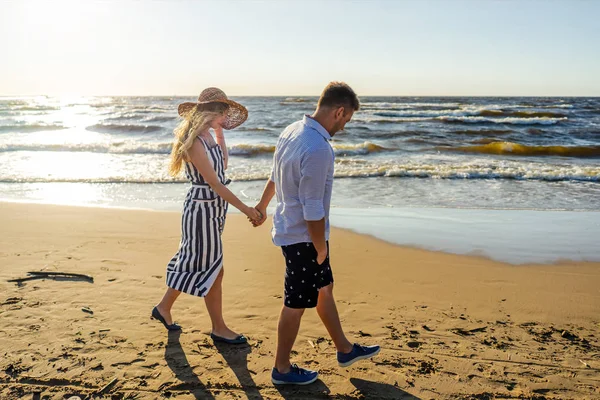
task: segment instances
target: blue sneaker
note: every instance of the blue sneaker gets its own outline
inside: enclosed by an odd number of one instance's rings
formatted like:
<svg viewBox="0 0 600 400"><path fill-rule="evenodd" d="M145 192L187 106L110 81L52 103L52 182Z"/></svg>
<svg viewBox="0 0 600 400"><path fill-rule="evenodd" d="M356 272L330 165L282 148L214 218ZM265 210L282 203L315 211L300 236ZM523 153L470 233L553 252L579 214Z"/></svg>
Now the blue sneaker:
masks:
<svg viewBox="0 0 600 400"><path fill-rule="evenodd" d="M351 352L345 353L337 352L337 358L339 366L343 367L347 367L351 365L357 361L370 358L376 355L380 352L380 346L362 346L355 343Z"/></svg>
<svg viewBox="0 0 600 400"><path fill-rule="evenodd" d="M299 367L295 364L292 364L291 369L288 373L284 374L281 373L275 368L272 369L272 375L271 377L273 384L280 385L307 385L316 381L318 377L318 372L305 369Z"/></svg>

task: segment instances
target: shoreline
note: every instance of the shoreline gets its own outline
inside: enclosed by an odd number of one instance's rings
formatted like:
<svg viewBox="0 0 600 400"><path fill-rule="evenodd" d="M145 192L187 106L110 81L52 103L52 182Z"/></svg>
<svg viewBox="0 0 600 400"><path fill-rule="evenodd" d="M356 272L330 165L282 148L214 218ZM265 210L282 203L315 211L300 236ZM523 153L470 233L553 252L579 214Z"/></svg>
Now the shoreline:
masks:
<svg viewBox="0 0 600 400"><path fill-rule="evenodd" d="M332 228L342 229L371 237L398 246L453 254L474 256L515 265L534 264L550 265L567 262L600 262L600 252L595 244L594 237L600 237L600 211L580 210L493 209L445 207L374 207L362 209L347 207L332 207L330 219ZM105 204L57 204L26 200L18 201L0 200L0 204L17 204L66 207L74 207L156 212L181 214L173 208L161 209ZM268 207L269 218L264 225L271 227L273 207ZM237 209L230 207L228 215L241 215Z"/></svg>

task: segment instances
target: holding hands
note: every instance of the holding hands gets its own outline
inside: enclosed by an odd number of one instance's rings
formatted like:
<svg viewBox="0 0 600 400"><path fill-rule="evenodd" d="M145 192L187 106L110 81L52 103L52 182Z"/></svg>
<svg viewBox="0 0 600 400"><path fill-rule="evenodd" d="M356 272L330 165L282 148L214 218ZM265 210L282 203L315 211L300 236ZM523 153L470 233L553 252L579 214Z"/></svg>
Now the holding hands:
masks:
<svg viewBox="0 0 600 400"><path fill-rule="evenodd" d="M263 221L263 223L265 218L264 218L262 213L255 208L247 206L246 205L242 211L245 215L246 215L248 219L255 227L260 225L262 222L259 223L259 221Z"/></svg>
<svg viewBox="0 0 600 400"><path fill-rule="evenodd" d="M248 207L250 214L245 212L247 216L250 223L255 227L262 225L266 221L267 217L266 207L259 204L252 208Z"/></svg>

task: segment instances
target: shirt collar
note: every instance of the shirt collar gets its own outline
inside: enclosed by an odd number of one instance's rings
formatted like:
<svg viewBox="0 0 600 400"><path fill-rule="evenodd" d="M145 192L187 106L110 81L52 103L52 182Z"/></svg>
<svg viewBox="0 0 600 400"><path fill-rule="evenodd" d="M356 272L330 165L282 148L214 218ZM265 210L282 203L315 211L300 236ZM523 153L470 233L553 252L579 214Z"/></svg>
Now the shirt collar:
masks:
<svg viewBox="0 0 600 400"><path fill-rule="evenodd" d="M331 135L329 133L322 125L309 115L305 115L303 119L303 123L307 126L314 129L315 130L328 141L332 139Z"/></svg>

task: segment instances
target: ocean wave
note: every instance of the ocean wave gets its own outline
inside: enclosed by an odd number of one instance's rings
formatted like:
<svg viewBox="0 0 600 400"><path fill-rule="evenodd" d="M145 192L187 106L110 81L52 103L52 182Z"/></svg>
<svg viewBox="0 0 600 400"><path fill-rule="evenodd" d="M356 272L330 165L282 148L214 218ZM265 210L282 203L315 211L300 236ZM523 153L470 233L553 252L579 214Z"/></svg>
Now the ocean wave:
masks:
<svg viewBox="0 0 600 400"><path fill-rule="evenodd" d="M540 117L522 118L513 117L499 118L492 118L477 116L478 117L473 116L459 117L445 116L436 118L434 119L449 123L467 123L471 124L482 123L507 124L522 125L533 124L548 125L552 125L568 119L567 117L557 118Z"/></svg>
<svg viewBox="0 0 600 400"><path fill-rule="evenodd" d="M282 101L289 102L299 103L312 102L316 100L312 99L308 99L300 97L299 98L293 97L290 97L286 98Z"/></svg>
<svg viewBox="0 0 600 400"><path fill-rule="evenodd" d="M480 145L486 145L492 143L498 142L498 139L496 138L483 138L475 140L474 140L469 143Z"/></svg>
<svg viewBox="0 0 600 400"><path fill-rule="evenodd" d="M415 122L439 121L444 123L483 124L499 124L522 125L553 125L569 119L566 117L559 118L537 117L520 118L514 117L495 118L493 117L484 117L476 115L470 116L463 114L461 115L445 115L435 116L431 115L425 116L412 116L398 117L378 115L368 116L370 115L360 115L353 119L353 121L361 123L389 124Z"/></svg>
<svg viewBox="0 0 600 400"><path fill-rule="evenodd" d="M124 113L120 114L112 113L113 112L105 114L103 115L110 115L110 117L103 120L102 123L105 124L109 124L121 121L139 121L147 117L144 117L146 116L135 113Z"/></svg>
<svg viewBox="0 0 600 400"><path fill-rule="evenodd" d="M408 139L403 141L403 143L416 144L426 144L431 146L432 145L442 145L446 144L444 141L438 140L442 138L435 136L437 137L430 138L432 137L424 138L416 138L418 137Z"/></svg>
<svg viewBox="0 0 600 400"><path fill-rule="evenodd" d="M506 155L525 156L555 156L568 157L585 158L600 157L600 146L531 146L510 142L494 142L477 146L468 146L441 148L438 149L472 153Z"/></svg>
<svg viewBox="0 0 600 400"><path fill-rule="evenodd" d="M371 109L394 109L402 110L418 108L438 108L459 107L461 104L457 102L445 102L441 103L421 102L365 102L361 104L361 108L366 110Z"/></svg>
<svg viewBox="0 0 600 400"><path fill-rule="evenodd" d="M419 117L442 118L478 116L489 117L508 117L531 118L565 118L566 114L554 112L532 111L509 111L497 109L466 108L464 109L419 110L399 111L378 111L371 114L375 116L387 118L412 118Z"/></svg>
<svg viewBox="0 0 600 400"><path fill-rule="evenodd" d="M541 129L537 128L528 128L527 131L527 133L537 135L542 134L545 132Z"/></svg>
<svg viewBox="0 0 600 400"><path fill-rule="evenodd" d="M157 117L152 117L144 119L144 122L156 122L160 123L165 122L174 122L178 119L177 118L176 116L155 116Z"/></svg>
<svg viewBox="0 0 600 400"><path fill-rule="evenodd" d="M0 152L32 151L65 152L83 152L102 153L125 154L170 154L172 143L140 143L136 141L116 141L109 143L83 143L61 144L35 144L29 143L7 144L0 144Z"/></svg>
<svg viewBox="0 0 600 400"><path fill-rule="evenodd" d="M127 103L122 103L116 102L110 101L112 102L107 102L93 103L89 104L89 107L94 108L123 108L127 107Z"/></svg>
<svg viewBox="0 0 600 400"><path fill-rule="evenodd" d="M500 135L512 133L514 132L512 130L500 129L481 129L479 130L457 130L450 132L453 134L479 135L487 136L488 135Z"/></svg>
<svg viewBox="0 0 600 400"><path fill-rule="evenodd" d="M403 164L387 163L376 164L372 163L352 164L336 166L336 178L366 178L370 177L401 178L476 180L480 179L491 180L529 180L554 182L565 181L588 182L600 182L600 167L563 166L542 164L532 164L524 165L520 163L508 164L473 164L469 163L461 164L447 164L407 163Z"/></svg>
<svg viewBox="0 0 600 400"><path fill-rule="evenodd" d="M350 137L362 137L366 139L373 139L373 138L384 141L391 139L413 137L411 136L420 137L430 137L435 134L435 132L424 130L408 130L404 131L400 130L396 131L376 130L365 130L365 132L357 133L355 127L347 128Z"/></svg>
<svg viewBox="0 0 600 400"><path fill-rule="evenodd" d="M238 131L257 132L269 132L273 130L269 128L259 127L246 127L242 126L238 128Z"/></svg>
<svg viewBox="0 0 600 400"><path fill-rule="evenodd" d="M364 155L386 151L392 151L396 149L388 148L369 142L365 142L358 144L335 144L332 146L336 155L343 156ZM246 156L252 156L266 154L273 154L275 151L275 146L271 145L257 144L237 144L229 147L229 155Z"/></svg>
<svg viewBox="0 0 600 400"><path fill-rule="evenodd" d="M125 141L115 141L99 143L46 144L17 143L9 144L0 144L0 152L23 151L78 152L110 153L119 154L169 154L171 150L172 142L147 143L143 143L133 140L127 140ZM367 155L373 153L397 150L392 148L387 148L377 144L368 142L357 144L334 144L333 148L336 155L341 156ZM274 153L275 149L275 145L259 144L250 144L242 143L228 146L229 154L233 156L253 156L270 155Z"/></svg>
<svg viewBox="0 0 600 400"><path fill-rule="evenodd" d="M152 123L177 122L177 116L157 116L149 117L145 114L133 113L122 113L122 114L110 117L103 120L100 124L104 126L113 124L118 126L120 121L136 121L144 123ZM124 125L127 126L127 124Z"/></svg>
<svg viewBox="0 0 600 400"><path fill-rule="evenodd" d="M25 178L10 177L6 178L0 178L0 183L83 183L106 184L144 184L167 183L188 183L189 181L183 177L174 178L167 176L163 177L142 178L130 177L117 177L95 178L52 178L54 177L46 178L37 177Z"/></svg>
<svg viewBox="0 0 600 400"><path fill-rule="evenodd" d="M316 104L317 100L315 99L295 98L287 98L282 101L280 101L279 105L301 105L309 103L313 103Z"/></svg>
<svg viewBox="0 0 600 400"><path fill-rule="evenodd" d="M14 111L57 111L61 109L61 107L60 106L38 105L24 105L22 106L11 106L10 109Z"/></svg>
<svg viewBox="0 0 600 400"><path fill-rule="evenodd" d="M363 123L368 123L381 124L385 123L390 124L406 122L418 122L431 121L435 119L431 117L405 117L401 118L393 117L367 116L369 115L359 115L352 119L352 122Z"/></svg>
<svg viewBox="0 0 600 400"><path fill-rule="evenodd" d="M27 124L25 125L0 125L0 132L11 132L28 133L32 132L43 131L57 130L68 129L65 126L57 124Z"/></svg>
<svg viewBox="0 0 600 400"><path fill-rule="evenodd" d="M373 153L377 153L385 151L392 151L397 149L388 148L369 142L365 142L360 144L334 144L333 148L336 155L341 156L365 155Z"/></svg>
<svg viewBox="0 0 600 400"><path fill-rule="evenodd" d="M454 164L400 163L388 163L378 164L367 162L351 162L355 160L339 160L336 165L335 177L348 179L371 178L401 178L464 180L511 180L557 182L569 181L574 182L600 182L600 167L589 167L565 166L542 164L530 164L526 166L519 164L508 165ZM97 177L93 178L67 177L6 177L0 178L0 182L10 183L72 182L77 183L134 183L138 184L153 183L187 183L186 179L182 176L174 178L167 175L165 165L165 174L160 176L144 177ZM245 169L231 171L227 176L235 182L266 181L270 174L270 168L262 168L261 170Z"/></svg>
<svg viewBox="0 0 600 400"><path fill-rule="evenodd" d="M0 98L0 106L1 108L8 107L13 108L11 107L18 106L25 106L29 104L29 101L13 98L8 99L4 98Z"/></svg>
<svg viewBox="0 0 600 400"><path fill-rule="evenodd" d="M371 114L378 117L391 118L407 118L424 117L433 118L437 117L466 116L472 116L479 115L479 110L443 109L438 110L409 110L387 111L378 111Z"/></svg>
<svg viewBox="0 0 600 400"><path fill-rule="evenodd" d="M159 131L166 129L162 126L154 125L147 125L125 124L96 124L91 126L86 127L86 130L97 132L106 133L147 133Z"/></svg>
<svg viewBox="0 0 600 400"><path fill-rule="evenodd" d="M571 104L556 104L552 105L545 105L540 108L549 108L547 109L556 108L564 108L568 109L573 108L575 107Z"/></svg>
<svg viewBox="0 0 600 400"><path fill-rule="evenodd" d="M511 117L530 118L537 118L535 117L544 118L562 118L566 117L566 114L562 113L546 111L514 111L492 110L481 110L478 114L481 116Z"/></svg>
<svg viewBox="0 0 600 400"><path fill-rule="evenodd" d="M253 144L237 144L228 147L228 151L230 155L243 156L251 156L265 154L272 154L275 150L275 146L271 145Z"/></svg>
<svg viewBox="0 0 600 400"><path fill-rule="evenodd" d="M451 179L462 180L475 180L482 179L489 180L493 179L500 180L529 180L555 182L564 181L595 182L600 182L600 171L591 174L581 173L574 171L524 171L517 169L489 169L467 168L417 168L395 168L386 172L385 177L414 178Z"/></svg>

